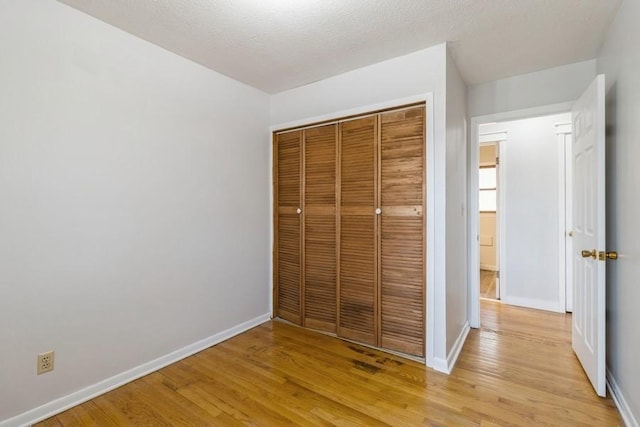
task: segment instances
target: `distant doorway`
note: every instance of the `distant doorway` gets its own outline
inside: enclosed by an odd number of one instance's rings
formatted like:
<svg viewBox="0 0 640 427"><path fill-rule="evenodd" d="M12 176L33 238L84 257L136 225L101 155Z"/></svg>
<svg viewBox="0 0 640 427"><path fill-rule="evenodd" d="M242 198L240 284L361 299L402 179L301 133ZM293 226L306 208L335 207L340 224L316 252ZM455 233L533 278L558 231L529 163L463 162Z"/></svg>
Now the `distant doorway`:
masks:
<svg viewBox="0 0 640 427"><path fill-rule="evenodd" d="M475 267L475 285L471 291L472 299L496 299L506 304L559 312L570 310L571 293L566 286L566 276L571 271L565 260L565 250L571 237L570 223L566 214L570 209L566 202L571 184L566 182L566 152L571 140L571 117L569 113L535 114L528 116L513 117L508 114L474 120L474 136L478 149L474 160L478 173L475 186L477 197L477 222L472 224L476 238ZM480 320L472 314L480 305L473 301L471 320Z"/></svg>
<svg viewBox="0 0 640 427"><path fill-rule="evenodd" d="M495 300L500 299L499 285L498 226L498 201L499 197L498 188L498 141L494 142L481 143L479 153L479 191L478 195L479 205L479 241L480 273L480 297Z"/></svg>

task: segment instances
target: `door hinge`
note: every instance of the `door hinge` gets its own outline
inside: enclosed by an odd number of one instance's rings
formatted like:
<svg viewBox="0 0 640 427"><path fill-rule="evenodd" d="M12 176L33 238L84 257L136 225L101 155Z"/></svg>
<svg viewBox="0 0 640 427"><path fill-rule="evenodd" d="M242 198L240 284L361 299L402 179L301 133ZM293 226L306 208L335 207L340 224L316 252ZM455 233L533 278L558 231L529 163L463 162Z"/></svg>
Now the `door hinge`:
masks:
<svg viewBox="0 0 640 427"><path fill-rule="evenodd" d="M497 166L498 165L500 164L500 158L498 157L497 156L495 161Z"/></svg>
<svg viewBox="0 0 640 427"><path fill-rule="evenodd" d="M500 271L496 271L496 278L499 279L500 277Z"/></svg>

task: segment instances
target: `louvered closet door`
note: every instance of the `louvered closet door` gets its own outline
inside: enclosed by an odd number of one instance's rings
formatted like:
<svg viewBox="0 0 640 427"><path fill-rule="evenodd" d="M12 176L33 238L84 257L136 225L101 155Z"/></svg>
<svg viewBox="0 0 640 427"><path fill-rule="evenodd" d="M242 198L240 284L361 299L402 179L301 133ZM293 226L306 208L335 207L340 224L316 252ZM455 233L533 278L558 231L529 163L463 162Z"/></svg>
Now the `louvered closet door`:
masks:
<svg viewBox="0 0 640 427"><path fill-rule="evenodd" d="M380 243L381 276L380 281L381 320L380 343L381 347L424 357L425 293L425 265L424 189L425 111L424 106L381 114L380 121L381 224Z"/></svg>
<svg viewBox="0 0 640 427"><path fill-rule="evenodd" d="M277 289L276 296L277 315L282 318L301 325L301 215L297 212L301 207L301 157L302 131L294 131L276 135L275 155L277 175L276 194L277 205L276 230L277 246L276 277Z"/></svg>
<svg viewBox="0 0 640 427"><path fill-rule="evenodd" d="M340 223L339 255L339 320L338 335L347 338L377 346L376 315L377 288L376 229L376 139L377 125L375 115L341 123L340 154Z"/></svg>
<svg viewBox="0 0 640 427"><path fill-rule="evenodd" d="M304 318L305 327L336 333L336 171L337 125L328 125L305 130L304 135L305 180L304 193L305 202L303 215L304 219L304 283Z"/></svg>

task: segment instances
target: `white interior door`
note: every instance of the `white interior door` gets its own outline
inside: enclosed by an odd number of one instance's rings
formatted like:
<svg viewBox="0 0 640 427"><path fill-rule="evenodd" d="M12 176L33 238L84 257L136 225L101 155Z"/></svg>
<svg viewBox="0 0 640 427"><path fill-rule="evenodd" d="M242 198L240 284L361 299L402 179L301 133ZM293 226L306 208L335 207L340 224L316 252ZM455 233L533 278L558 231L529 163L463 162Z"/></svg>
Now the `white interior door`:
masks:
<svg viewBox="0 0 640 427"><path fill-rule="evenodd" d="M574 270L573 272L574 300L572 344L573 348L598 395L606 396L605 369L605 267L605 186L605 100L604 75L599 75L575 104L573 108L573 228L574 232L573 253Z"/></svg>

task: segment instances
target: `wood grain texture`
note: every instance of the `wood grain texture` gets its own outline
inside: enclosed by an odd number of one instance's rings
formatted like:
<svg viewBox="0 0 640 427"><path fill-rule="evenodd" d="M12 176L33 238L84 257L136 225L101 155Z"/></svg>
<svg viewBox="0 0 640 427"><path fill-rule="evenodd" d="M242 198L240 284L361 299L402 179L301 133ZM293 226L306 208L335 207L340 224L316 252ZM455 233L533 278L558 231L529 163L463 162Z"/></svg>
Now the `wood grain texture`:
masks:
<svg viewBox="0 0 640 427"><path fill-rule="evenodd" d="M301 217L296 210L302 207L301 192L302 167L301 163L302 149L302 131L294 131L275 135L275 151L277 168L275 172L276 205L278 209L275 227L276 241L275 255L276 311L278 316L297 324L302 324L302 294L301 290L302 270L302 247Z"/></svg>
<svg viewBox="0 0 640 427"><path fill-rule="evenodd" d="M448 376L428 369L422 364L281 322L269 322L222 343L58 415L35 426L60 426L64 427L145 425L154 426L275 426L290 425L313 426L341 425L348 426L416 426L420 425L457 426L621 426L622 421L611 399L596 396L571 348L571 316L508 306L489 301L482 301L482 329L471 331L453 373Z"/></svg>
<svg viewBox="0 0 640 427"><path fill-rule="evenodd" d="M376 158L377 116L371 116L340 123L340 251L339 255L340 271L339 315L338 336L373 345L378 345L376 324L377 314L377 237L375 209L377 205L376 186Z"/></svg>
<svg viewBox="0 0 640 427"><path fill-rule="evenodd" d="M277 193L284 192L282 203L278 203L278 282L280 286L276 297L279 316L298 324L364 343L424 357L425 353L425 190L425 106L421 105L402 108L345 120L323 126L309 127L277 135ZM304 243L297 258L294 250L299 239ZM301 202L303 212L297 223L295 212ZM304 302L298 309L293 302L299 299ZM294 285L299 278L302 284L296 289ZM297 155L302 155L302 162L296 163ZM296 199L296 191L300 192L302 200ZM380 206L383 215L375 214ZM289 170L280 171L281 165Z"/></svg>
<svg viewBox="0 0 640 427"><path fill-rule="evenodd" d="M380 347L424 357L425 353L425 223L423 215L424 198L425 111L424 106L380 114L380 192L381 196L380 255Z"/></svg>
<svg viewBox="0 0 640 427"><path fill-rule="evenodd" d="M300 165L302 131L294 131L292 132L277 134L276 139L278 160L277 179L278 206L285 207L285 206L297 208L301 206L300 194L301 176L301 163Z"/></svg>
<svg viewBox="0 0 640 427"><path fill-rule="evenodd" d="M480 270L480 297L494 300L498 299L497 291L496 286L497 273L494 271L484 270Z"/></svg>
<svg viewBox="0 0 640 427"><path fill-rule="evenodd" d="M334 124L304 130L304 169L305 177L303 214L305 231L304 236L304 325L314 329L334 333L336 332L336 217L337 131L338 126Z"/></svg>

